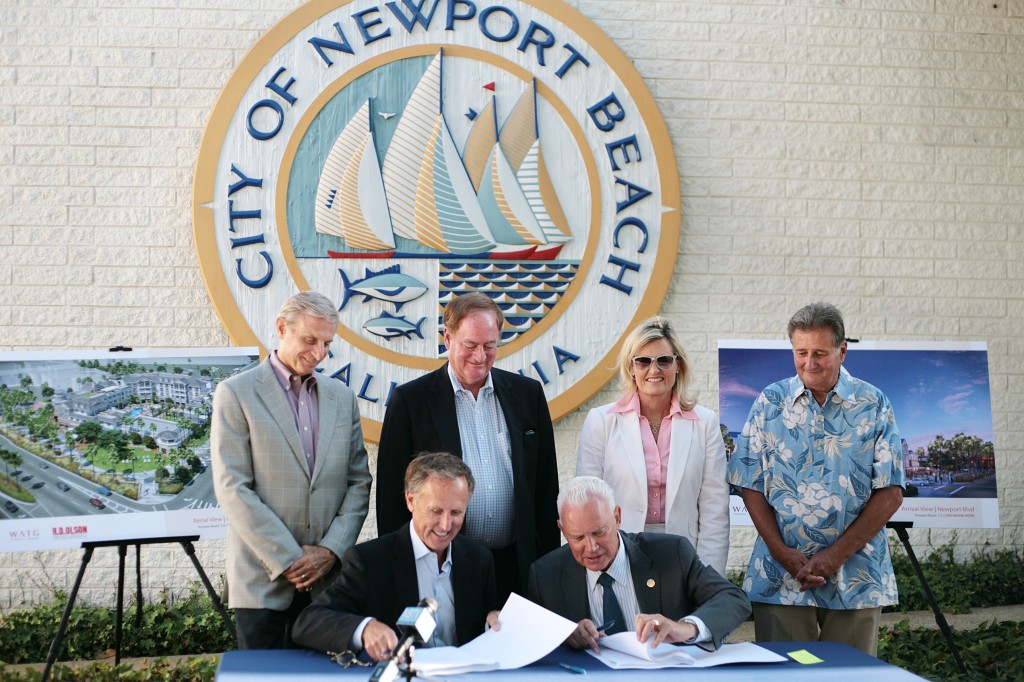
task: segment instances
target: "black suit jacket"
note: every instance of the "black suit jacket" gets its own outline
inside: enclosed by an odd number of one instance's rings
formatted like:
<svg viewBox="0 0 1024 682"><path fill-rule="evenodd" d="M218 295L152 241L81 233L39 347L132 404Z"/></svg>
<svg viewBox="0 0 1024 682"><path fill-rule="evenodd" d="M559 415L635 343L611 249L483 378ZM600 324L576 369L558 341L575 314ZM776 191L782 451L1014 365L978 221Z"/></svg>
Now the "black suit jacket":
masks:
<svg viewBox="0 0 1024 682"><path fill-rule="evenodd" d="M397 531L350 548L345 554L339 577L301 613L293 627L292 636L295 643L311 649L339 652L349 649L352 635L365 617L372 617L394 628L399 616L406 607L418 605L420 598L411 538L407 524ZM458 646L467 642L484 632L487 614L498 607L494 579L493 558L485 547L467 538L457 536L451 544L452 560L452 580L456 621L456 637Z"/></svg>
<svg viewBox="0 0 1024 682"><path fill-rule="evenodd" d="M670 534L652 533L620 534L629 562L635 591L641 613L658 613L676 620L692 615L703 621L711 634L713 647L717 648L728 634L751 614L751 606L745 593L713 569L700 563L694 548L686 538ZM591 617L587 590L586 569L577 562L567 544L538 560L530 570L528 593L530 600L574 622ZM633 630L633 623L627 623L628 629Z"/></svg>
<svg viewBox="0 0 1024 682"><path fill-rule="evenodd" d="M491 369L492 381L509 432L515 506L514 534L520 575L525 577L532 562L560 545L556 506L558 479L553 429L545 395L539 382L508 371ZM392 392L384 419L378 449L376 491L378 534L391 532L409 520L410 516L404 497L404 474L410 460L421 452L445 451L463 457L453 389L447 365L398 387Z"/></svg>

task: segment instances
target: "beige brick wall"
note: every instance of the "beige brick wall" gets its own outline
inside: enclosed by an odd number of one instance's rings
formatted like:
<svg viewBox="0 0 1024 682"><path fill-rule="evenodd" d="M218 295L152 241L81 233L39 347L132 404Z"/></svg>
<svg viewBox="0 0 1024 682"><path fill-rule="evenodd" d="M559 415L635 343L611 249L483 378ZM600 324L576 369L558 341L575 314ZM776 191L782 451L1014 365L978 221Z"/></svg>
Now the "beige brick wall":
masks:
<svg viewBox="0 0 1024 682"><path fill-rule="evenodd" d="M704 404L717 407L716 345L719 338L781 338L788 314L811 299L829 299L844 309L851 335L870 340L983 340L989 344L1002 529L977 532L917 531L912 534L919 551L955 538L963 554L979 547L1020 547L1024 446L1024 237L1024 0L852 0L841 4L798 0L776 3L723 0L581 0L572 3L619 43L649 84L670 128L682 176L684 219L675 279L662 308L684 332ZM299 3L294 0L8 0L0 3L0 350L223 345L228 342L203 286L193 247L190 210L192 172L202 129L222 85L256 39ZM0 610L15 607L69 587L80 560L76 552L0 555ZM144 548L144 582L151 597L195 579L190 563L179 549ZM556 425L562 476L572 472L577 435L587 408L613 398L610 388ZM116 552L98 552L86 576L83 598L94 603L112 600ZM730 565L743 566L753 538L750 530L736 529ZM221 543L205 543L199 554L213 577L224 567Z"/></svg>

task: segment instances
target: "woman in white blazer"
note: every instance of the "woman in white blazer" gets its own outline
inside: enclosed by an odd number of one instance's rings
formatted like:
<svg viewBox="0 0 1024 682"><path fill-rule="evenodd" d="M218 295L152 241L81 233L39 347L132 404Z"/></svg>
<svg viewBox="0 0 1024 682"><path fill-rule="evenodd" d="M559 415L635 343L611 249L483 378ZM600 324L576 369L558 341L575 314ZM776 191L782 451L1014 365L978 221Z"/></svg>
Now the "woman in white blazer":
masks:
<svg viewBox="0 0 1024 682"><path fill-rule="evenodd" d="M590 475L602 478L612 487L621 510L621 530L628 532L666 532L688 537L702 561L725 576L729 542L729 490L726 481L726 451L717 415L688 396L689 368L685 352L668 319L654 316L635 328L625 340L618 359L622 397L616 402L591 409L583 427L577 455L576 475Z"/></svg>

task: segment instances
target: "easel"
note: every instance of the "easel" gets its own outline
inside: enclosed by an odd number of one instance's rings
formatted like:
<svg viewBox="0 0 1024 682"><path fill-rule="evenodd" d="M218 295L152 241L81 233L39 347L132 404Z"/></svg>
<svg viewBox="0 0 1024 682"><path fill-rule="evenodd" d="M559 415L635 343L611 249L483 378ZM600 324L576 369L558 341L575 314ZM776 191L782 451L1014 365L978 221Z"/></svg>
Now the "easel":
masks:
<svg viewBox="0 0 1024 682"><path fill-rule="evenodd" d="M888 528L893 529L903 544L919 582L923 592L933 611L937 625L947 641L960 672L966 674L967 670L961 656L953 634L944 615L940 609L924 575L910 542L907 529L913 527L913 522L890 522L886 524Z"/></svg>
<svg viewBox="0 0 1024 682"><path fill-rule="evenodd" d="M196 556L193 542L199 539L198 535L187 536L83 542L81 547L85 550L79 570L60 622L57 633L50 647L45 667L41 677L41 682L46 682L49 678L50 671L58 656L71 612L87 566L92 557L94 548L117 546L119 556L115 642L115 665L120 664L120 653L123 619L123 600L125 561L128 545L134 545L136 549L136 626L140 625L142 617L141 557L141 544L180 543L192 562L215 607L221 615L229 632L235 637L235 630L228 614Z"/></svg>

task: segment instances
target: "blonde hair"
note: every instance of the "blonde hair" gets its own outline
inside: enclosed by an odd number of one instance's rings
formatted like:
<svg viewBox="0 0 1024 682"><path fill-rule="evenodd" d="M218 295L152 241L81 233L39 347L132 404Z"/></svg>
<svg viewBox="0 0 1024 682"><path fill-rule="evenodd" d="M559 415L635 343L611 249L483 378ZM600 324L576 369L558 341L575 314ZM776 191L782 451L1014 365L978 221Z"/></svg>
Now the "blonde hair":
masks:
<svg viewBox="0 0 1024 682"><path fill-rule="evenodd" d="M686 410L692 409L696 404L696 397L689 394L690 368L684 348L668 319L660 316L655 316L646 320L628 334L623 343L618 356L620 386L625 396L637 391L633 373L632 360L641 347L663 338L668 341L678 359L679 371L676 375L672 389L681 409Z"/></svg>

